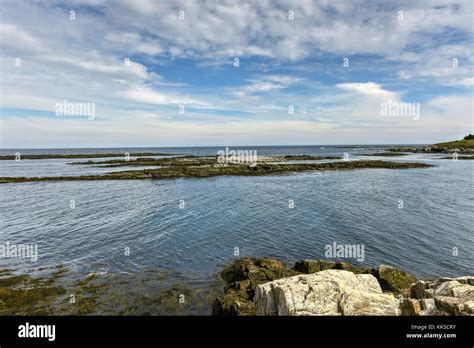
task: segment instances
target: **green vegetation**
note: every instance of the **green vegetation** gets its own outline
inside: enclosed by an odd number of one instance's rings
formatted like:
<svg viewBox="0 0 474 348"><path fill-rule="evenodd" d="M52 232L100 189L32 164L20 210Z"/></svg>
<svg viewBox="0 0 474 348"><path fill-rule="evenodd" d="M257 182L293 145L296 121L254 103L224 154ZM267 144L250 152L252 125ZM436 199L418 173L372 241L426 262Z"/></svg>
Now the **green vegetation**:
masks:
<svg viewBox="0 0 474 348"><path fill-rule="evenodd" d="M217 157L205 156L184 156L182 157L174 157L158 159L154 158L139 158L127 161L122 159L118 159L105 161L97 161L77 162L69 163L73 165L94 165L104 167L138 166L188 166L209 165L218 164ZM285 156L262 157L262 159L257 159L258 162L302 160L317 160L340 159L340 157L334 156L321 156L299 155L289 155Z"/></svg>
<svg viewBox="0 0 474 348"><path fill-rule="evenodd" d="M75 181L98 180L133 180L156 179L170 179L184 177L189 177L200 178L226 175L239 176L259 176L292 173L308 171L342 170L363 169L368 168L379 169L383 168L388 169L397 169L420 168L432 167L428 164L414 162L406 163L402 163L374 160L368 161L342 161L326 163L270 164L265 163L254 166L242 165L224 165L216 164L212 165L188 166L173 166L154 169L146 169L140 170L109 173L102 175L69 176L57 177L0 177L0 183L14 183L44 181Z"/></svg>
<svg viewBox="0 0 474 348"><path fill-rule="evenodd" d="M207 287L197 287L186 282L170 280L167 272L163 270L147 270L135 274L93 273L86 275L78 275L65 266L62 265L46 269L39 269L27 275L17 275L7 269L0 270L0 315L173 315L210 314L212 303L220 292L221 281L216 278ZM185 305L179 299L183 294L185 299ZM75 302L71 303L71 294L74 294Z"/></svg>
<svg viewBox="0 0 474 348"><path fill-rule="evenodd" d="M462 140L459 140L441 143L435 144L436 147L446 148L450 149L461 148L470 149L474 149L474 139L470 137L473 135L471 135L466 137Z"/></svg>
<svg viewBox="0 0 474 348"><path fill-rule="evenodd" d="M96 158L119 157L124 157L126 154L116 153L107 153L85 154L29 154L22 155L20 152L20 159L30 159L34 160L45 159L61 159L84 158ZM176 154L162 153L130 153L129 156L131 157L154 156L167 156L174 155ZM0 156L0 160L15 160L17 156L13 155L3 155L5 156Z"/></svg>
<svg viewBox="0 0 474 348"><path fill-rule="evenodd" d="M175 157L158 159L154 158L139 158L132 160L127 161L122 159L118 159L105 161L98 161L74 162L69 164L76 165L94 165L104 167L138 166L186 166L209 165L218 163L216 157L182 156L184 157Z"/></svg>
<svg viewBox="0 0 474 348"><path fill-rule="evenodd" d="M212 309L212 314L222 316L251 316L256 314L256 309L253 300L257 286L264 283L286 277L297 275L299 273L277 260L266 258L258 259L247 257L233 261L228 267L223 269L220 275L226 284L224 289L225 293L217 298L214 303Z"/></svg>
<svg viewBox="0 0 474 348"><path fill-rule="evenodd" d="M463 153L474 153L474 135L470 134L460 140L452 141L440 143L428 146L421 146L413 147L415 146L405 147L400 147L387 149L388 152L399 152L422 153L450 153L454 152Z"/></svg>

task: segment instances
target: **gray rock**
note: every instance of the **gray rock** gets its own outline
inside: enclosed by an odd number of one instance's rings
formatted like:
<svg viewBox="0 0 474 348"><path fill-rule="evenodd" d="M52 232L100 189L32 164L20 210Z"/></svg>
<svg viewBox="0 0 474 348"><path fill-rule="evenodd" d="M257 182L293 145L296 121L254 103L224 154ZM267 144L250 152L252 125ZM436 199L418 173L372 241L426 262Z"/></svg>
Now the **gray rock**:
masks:
<svg viewBox="0 0 474 348"><path fill-rule="evenodd" d="M256 315L278 315L278 311L271 283L271 282L259 285L256 290L256 297L259 297L260 305L256 307Z"/></svg>
<svg viewBox="0 0 474 348"><path fill-rule="evenodd" d="M442 283L434 292L434 297L437 308L451 315L474 315L474 286L468 284L468 280L466 278L466 283L461 283L457 280L453 280Z"/></svg>
<svg viewBox="0 0 474 348"><path fill-rule="evenodd" d="M448 296L436 296L435 299L435 303L438 309L447 313L450 315L461 315L461 310L464 306L464 304L462 304L460 299L454 297Z"/></svg>
<svg viewBox="0 0 474 348"><path fill-rule="evenodd" d="M442 311L441 313L436 307L435 300L431 298L428 299L422 299L421 302L421 306L422 310L417 314L420 316L434 316L441 315Z"/></svg>
<svg viewBox="0 0 474 348"><path fill-rule="evenodd" d="M428 299L422 299L421 301L421 305L423 310L432 310L436 309L436 307L434 299L430 298Z"/></svg>
<svg viewBox="0 0 474 348"><path fill-rule="evenodd" d="M434 293L434 296L454 296L453 292L452 290L457 287L463 285L457 281L453 280L448 281L442 283L442 284L437 287Z"/></svg>
<svg viewBox="0 0 474 348"><path fill-rule="evenodd" d="M474 286L474 276L466 276L462 277L454 278L454 280L455 280L462 284L466 284Z"/></svg>

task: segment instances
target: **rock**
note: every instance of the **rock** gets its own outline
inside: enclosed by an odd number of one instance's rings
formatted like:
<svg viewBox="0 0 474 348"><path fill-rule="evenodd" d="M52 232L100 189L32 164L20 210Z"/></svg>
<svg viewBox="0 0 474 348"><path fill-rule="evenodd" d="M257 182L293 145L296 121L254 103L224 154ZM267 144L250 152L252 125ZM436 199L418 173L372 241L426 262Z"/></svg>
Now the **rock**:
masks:
<svg viewBox="0 0 474 348"><path fill-rule="evenodd" d="M226 283L224 289L225 293L216 300L213 306L213 314L218 315L401 315L437 316L452 315L474 315L474 276L468 276L453 278L442 277L434 280L418 280L412 275L399 269L383 265L376 268L369 268L353 265L346 262L306 259L295 263L293 270L278 260L266 258L256 259L247 257L236 260L222 271L221 275Z"/></svg>
<svg viewBox="0 0 474 348"><path fill-rule="evenodd" d="M382 265L378 267L378 278L380 285L382 289L399 293L407 297L410 295L410 289L412 284L417 282L417 278L414 276L402 270L390 266Z"/></svg>
<svg viewBox="0 0 474 348"><path fill-rule="evenodd" d="M256 297L258 297L260 302L261 302L259 306L256 306L256 315L278 315L278 312L272 287L270 283L266 283L257 287L257 292Z"/></svg>
<svg viewBox="0 0 474 348"><path fill-rule="evenodd" d="M225 294L217 298L213 305L212 313L215 315L255 315L256 310L253 301L256 287L261 284L274 280L286 277L292 276L299 273L277 260L266 258L256 259L245 257L234 261L221 272L221 277L227 283L224 288Z"/></svg>
<svg viewBox="0 0 474 348"><path fill-rule="evenodd" d="M299 273L290 268L280 261L267 258L255 259L246 257L235 261L229 266L225 268L221 273L221 277L229 284L240 281L246 281L247 289L251 298L253 298L254 292L257 285L270 281L297 274Z"/></svg>
<svg viewBox="0 0 474 348"><path fill-rule="evenodd" d="M433 316L440 315L441 312L437 309L434 299L430 298L428 299L422 299L421 302L421 306L422 310L417 314L420 316Z"/></svg>
<svg viewBox="0 0 474 348"><path fill-rule="evenodd" d="M344 270L359 274L371 273L371 269L363 267L356 266L350 263L344 262L336 262L322 259L318 260L308 259L304 259L304 260L296 262L294 266L294 269L302 273L310 274L324 270L335 269Z"/></svg>
<svg viewBox="0 0 474 348"><path fill-rule="evenodd" d="M338 262L336 265L336 269L344 270L357 274L367 274L372 273L372 269L358 266L356 266L346 262Z"/></svg>
<svg viewBox="0 0 474 348"><path fill-rule="evenodd" d="M452 315L474 315L474 286L468 284L467 279L465 283L461 283L457 280L451 280L443 283L435 290L434 295L435 303L438 309Z"/></svg>
<svg viewBox="0 0 474 348"><path fill-rule="evenodd" d="M438 296L436 297L435 298L435 303L438 309L447 313L451 315L460 315L461 309L461 300L457 298L448 296Z"/></svg>
<svg viewBox="0 0 474 348"><path fill-rule="evenodd" d="M320 260L304 259L304 260L296 262L294 266L294 268L296 271L304 273L309 274L321 271L323 270L334 269L336 268L336 262L324 260Z"/></svg>
<svg viewBox="0 0 474 348"><path fill-rule="evenodd" d="M461 312L465 313L467 315L474 315L474 301L468 301L464 303L464 307L462 311Z"/></svg>
<svg viewBox="0 0 474 348"><path fill-rule="evenodd" d="M411 285L410 290L410 297L416 299L432 298L432 294L427 288L428 284L425 281L419 280L417 282Z"/></svg>
<svg viewBox="0 0 474 348"><path fill-rule="evenodd" d="M242 316L255 315L255 307L248 299L246 291L239 291L235 289L229 289L224 295L217 298L214 303L212 309L212 315L238 316Z"/></svg>
<svg viewBox="0 0 474 348"><path fill-rule="evenodd" d="M274 281L258 286L256 291L255 300L258 315L378 315L396 315L400 313L397 301L392 295L383 293L375 277L369 274L356 274L343 270L325 270L311 274L299 275Z"/></svg>
<svg viewBox="0 0 474 348"><path fill-rule="evenodd" d="M401 307L402 315L407 316L415 316L419 314L422 310L422 301L417 299L405 298L402 300Z"/></svg>
<svg viewBox="0 0 474 348"><path fill-rule="evenodd" d="M462 285L458 281L452 280L443 283L437 287L434 293L435 296L453 296L453 294L452 289Z"/></svg>
<svg viewBox="0 0 474 348"><path fill-rule="evenodd" d="M453 279L455 280L462 284L466 284L474 286L474 276L463 276L465 277L460 277Z"/></svg>
<svg viewBox="0 0 474 348"><path fill-rule="evenodd" d="M255 260L251 258L242 258L235 261L229 266L225 268L221 273L222 279L228 283L231 283L236 281L243 280L247 279L247 274L250 268L254 267Z"/></svg>
<svg viewBox="0 0 474 348"><path fill-rule="evenodd" d="M390 294L363 292L356 290L352 290L342 294L340 304L342 315L347 316L377 316L394 315L392 316L401 315L396 300L394 302L394 296Z"/></svg>
<svg viewBox="0 0 474 348"><path fill-rule="evenodd" d="M251 284L250 280L248 278L247 280L239 281L234 282L224 287L225 292L229 291L230 289L234 289L240 291L246 291L250 288Z"/></svg>
<svg viewBox="0 0 474 348"><path fill-rule="evenodd" d="M421 302L422 310L432 310L436 309L436 307L434 299L430 298L428 299L422 299Z"/></svg>

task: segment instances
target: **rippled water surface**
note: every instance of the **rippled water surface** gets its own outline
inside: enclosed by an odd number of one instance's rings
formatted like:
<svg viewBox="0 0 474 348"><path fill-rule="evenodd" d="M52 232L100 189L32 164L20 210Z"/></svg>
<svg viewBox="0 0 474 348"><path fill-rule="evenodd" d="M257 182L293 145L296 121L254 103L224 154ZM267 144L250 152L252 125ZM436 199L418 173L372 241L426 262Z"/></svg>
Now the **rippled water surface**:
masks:
<svg viewBox="0 0 474 348"><path fill-rule="evenodd" d="M162 269L191 282L204 283L211 280L218 270L232 259L237 247L241 256L274 257L291 263L302 258L324 258L325 245L335 242L343 244L364 244L366 265L388 264L401 267L421 277L452 276L472 274L474 264L473 201L473 161L435 160L436 154L416 154L403 157L382 158L391 161L421 161L437 165L431 168L399 170L377 169L304 173L262 177L218 177L198 179L112 181L42 182L0 185L0 243L38 243L39 259L35 264L27 260L9 259L0 260L0 265L25 271L45 265L70 264L79 272L89 272L92 265L99 265L104 272L132 273L148 269ZM101 173L124 168L89 168L67 164L84 160L71 159L0 161L0 176L78 175L88 173ZM273 147L257 148L259 155L295 154L338 155L348 151L355 160L361 154L376 150L372 147ZM140 149L135 152L150 151L202 155L216 155L216 148L187 148L183 149ZM118 156L135 149L116 149ZM19 150L2 150L0 154L11 154ZM294 201L294 209L289 209L289 200ZM75 209L70 208L70 200L75 201ZM458 256L453 256L453 248L458 248ZM403 209L399 209L399 200L403 200ZM185 208L179 208L182 199ZM57 149L48 153L60 153Z"/></svg>

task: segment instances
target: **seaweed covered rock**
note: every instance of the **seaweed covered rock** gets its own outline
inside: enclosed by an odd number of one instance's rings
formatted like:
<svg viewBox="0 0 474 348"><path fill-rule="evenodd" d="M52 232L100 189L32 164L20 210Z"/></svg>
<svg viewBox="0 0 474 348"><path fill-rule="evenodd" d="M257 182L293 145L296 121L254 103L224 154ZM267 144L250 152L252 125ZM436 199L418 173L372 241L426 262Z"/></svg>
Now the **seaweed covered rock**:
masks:
<svg viewBox="0 0 474 348"><path fill-rule="evenodd" d="M402 270L390 266L382 265L378 269L376 276L383 290L393 291L393 292L402 294L404 296L408 297L410 294L412 284L417 283L417 278L414 276Z"/></svg>
<svg viewBox="0 0 474 348"><path fill-rule="evenodd" d="M237 316L256 315L255 307L252 302L248 300L247 290L237 290L233 288L229 288L225 293L225 294L217 298L213 305L212 310L213 315Z"/></svg>
<svg viewBox="0 0 474 348"><path fill-rule="evenodd" d="M295 275L297 272L280 261L267 258L258 259L246 257L236 260L221 272L221 277L226 283L224 295L217 298L213 305L212 313L215 315L255 315L255 309L253 302L255 291L258 285L274 280Z"/></svg>
<svg viewBox="0 0 474 348"><path fill-rule="evenodd" d="M321 260L305 259L295 263L294 268L296 270L303 273L310 274L322 271L323 270L335 269L337 264L333 261Z"/></svg>
<svg viewBox="0 0 474 348"><path fill-rule="evenodd" d="M354 265L347 262L338 262L321 259L317 260L311 259L305 259L295 263L294 269L302 273L310 274L321 271L326 270L333 269L344 270L349 271L356 274L360 274L373 273L373 270L371 268L367 268Z"/></svg>
<svg viewBox="0 0 474 348"><path fill-rule="evenodd" d="M221 276L226 281L225 293L215 301L212 314L221 315L395 315L422 316L474 315L474 276L454 278L441 278L430 280L419 280L414 276L402 270L393 267L382 265L377 268L367 268L345 262L307 259L296 262L293 270L278 260L264 258L260 259L244 258L235 261L223 270Z"/></svg>

